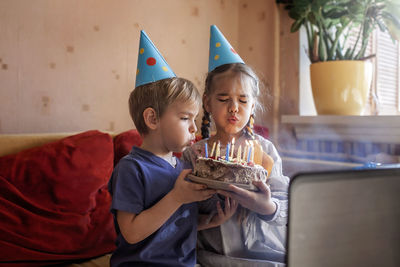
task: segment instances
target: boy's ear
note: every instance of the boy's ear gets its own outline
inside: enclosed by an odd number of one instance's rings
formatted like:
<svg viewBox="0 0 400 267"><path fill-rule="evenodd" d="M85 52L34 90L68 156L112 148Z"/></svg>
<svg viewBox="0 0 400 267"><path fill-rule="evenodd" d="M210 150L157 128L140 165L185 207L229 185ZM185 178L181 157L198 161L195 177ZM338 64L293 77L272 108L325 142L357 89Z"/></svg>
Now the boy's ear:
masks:
<svg viewBox="0 0 400 267"><path fill-rule="evenodd" d="M158 118L156 112L153 108L149 107L143 111L143 115L144 121L146 125L149 129L154 130L157 128L158 124Z"/></svg>
<svg viewBox="0 0 400 267"><path fill-rule="evenodd" d="M210 100L208 96L204 94L202 98L204 109L208 112L210 112L210 106L209 101L210 103L209 99Z"/></svg>

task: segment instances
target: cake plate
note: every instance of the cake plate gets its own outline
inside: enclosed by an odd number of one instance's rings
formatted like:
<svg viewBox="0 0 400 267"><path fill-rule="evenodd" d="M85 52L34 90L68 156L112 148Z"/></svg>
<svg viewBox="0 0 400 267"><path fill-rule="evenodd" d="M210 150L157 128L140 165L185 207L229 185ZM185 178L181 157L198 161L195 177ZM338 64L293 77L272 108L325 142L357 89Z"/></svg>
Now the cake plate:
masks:
<svg viewBox="0 0 400 267"><path fill-rule="evenodd" d="M229 187L230 183L231 184L240 188L252 191L258 191L258 188L252 184L246 184L232 183L214 180L212 180L196 176L192 174L188 174L188 178L192 181L197 183L206 184L209 188L216 189L220 189L228 191L231 191Z"/></svg>

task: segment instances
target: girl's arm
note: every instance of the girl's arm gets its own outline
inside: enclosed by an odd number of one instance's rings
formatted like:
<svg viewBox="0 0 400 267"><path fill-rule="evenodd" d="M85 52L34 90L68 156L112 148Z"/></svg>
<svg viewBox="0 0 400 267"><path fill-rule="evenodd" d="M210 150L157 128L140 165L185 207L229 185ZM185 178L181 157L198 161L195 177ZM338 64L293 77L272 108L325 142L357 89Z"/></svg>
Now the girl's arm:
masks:
<svg viewBox="0 0 400 267"><path fill-rule="evenodd" d="M133 244L141 241L148 237L162 226L179 207L183 204L207 199L215 193L215 190L206 189L206 185L197 184L185 181L184 179L191 170L183 170L177 179L177 180L173 189L151 208L144 210L140 214L135 214L118 210L117 213L117 219L120 230L123 236L127 242Z"/></svg>
<svg viewBox="0 0 400 267"><path fill-rule="evenodd" d="M243 189L233 185L229 185L230 191L218 190L216 191L226 197L229 197L235 200L243 207L253 211L261 215L271 215L275 213L277 209L276 203L272 200L270 187L262 181L253 181L253 184L258 187L259 191L256 192Z"/></svg>

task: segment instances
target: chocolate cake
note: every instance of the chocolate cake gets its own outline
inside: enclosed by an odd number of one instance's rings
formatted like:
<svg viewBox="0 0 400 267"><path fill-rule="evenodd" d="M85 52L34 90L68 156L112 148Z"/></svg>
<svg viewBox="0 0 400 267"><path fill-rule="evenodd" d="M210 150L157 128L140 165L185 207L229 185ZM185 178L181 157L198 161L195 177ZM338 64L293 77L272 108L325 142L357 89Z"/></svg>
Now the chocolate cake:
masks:
<svg viewBox="0 0 400 267"><path fill-rule="evenodd" d="M197 158L193 173L195 176L212 180L214 180L228 183L243 184L251 185L253 180L260 180L265 182L268 174L266 170L261 166L256 164L250 163L240 163L236 162L228 161L221 159L216 160L212 158L199 157Z"/></svg>

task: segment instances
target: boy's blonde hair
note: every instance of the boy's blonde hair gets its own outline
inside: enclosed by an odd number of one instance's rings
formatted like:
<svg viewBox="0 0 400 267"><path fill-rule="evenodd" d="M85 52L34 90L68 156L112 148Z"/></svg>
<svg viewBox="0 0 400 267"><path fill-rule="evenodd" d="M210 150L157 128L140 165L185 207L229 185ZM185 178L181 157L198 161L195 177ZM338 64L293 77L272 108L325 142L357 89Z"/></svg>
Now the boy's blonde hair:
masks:
<svg viewBox="0 0 400 267"><path fill-rule="evenodd" d="M146 125L143 117L143 113L145 109L150 107L154 109L158 118L161 118L168 106L177 101L196 103L200 108L201 102L201 97L195 85L189 80L182 78L175 77L157 81L152 83L142 85L135 88L131 93L129 99L129 111L132 119L138 131L142 135L146 135L149 131Z"/></svg>

